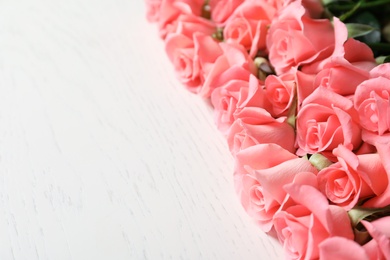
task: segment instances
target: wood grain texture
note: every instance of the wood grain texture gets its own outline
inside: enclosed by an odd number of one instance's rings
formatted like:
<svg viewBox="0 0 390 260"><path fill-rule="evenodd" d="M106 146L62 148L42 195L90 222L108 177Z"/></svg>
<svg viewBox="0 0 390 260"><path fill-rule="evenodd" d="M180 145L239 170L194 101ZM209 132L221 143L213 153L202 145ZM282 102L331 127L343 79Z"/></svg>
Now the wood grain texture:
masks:
<svg viewBox="0 0 390 260"><path fill-rule="evenodd" d="M281 259L281 247L276 241L262 233L244 212L234 192L232 175L233 163L224 140L214 125L211 107L203 100L188 92L176 81L173 70L166 57L162 41L158 38L156 26L146 23L144 3L140 0L23 0L1 0L0 5L0 259L54 259L116 259Z"/></svg>

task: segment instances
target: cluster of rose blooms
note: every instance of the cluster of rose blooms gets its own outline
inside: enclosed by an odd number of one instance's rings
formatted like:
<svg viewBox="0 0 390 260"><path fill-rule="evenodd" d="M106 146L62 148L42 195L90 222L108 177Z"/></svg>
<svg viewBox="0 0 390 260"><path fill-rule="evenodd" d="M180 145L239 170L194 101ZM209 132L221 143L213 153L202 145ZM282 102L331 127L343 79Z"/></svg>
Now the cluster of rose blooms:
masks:
<svg viewBox="0 0 390 260"><path fill-rule="evenodd" d="M218 128L226 137L231 152L235 160L235 186L241 202L247 212L265 232L274 232L282 244L288 259L390 259L390 63L377 65L372 51L367 45L348 36L347 26L336 17L332 20L320 18L324 8L318 0L146 0L148 21L157 22L161 38L165 41L166 51L182 83L191 91L211 100L215 113L215 120Z"/></svg>

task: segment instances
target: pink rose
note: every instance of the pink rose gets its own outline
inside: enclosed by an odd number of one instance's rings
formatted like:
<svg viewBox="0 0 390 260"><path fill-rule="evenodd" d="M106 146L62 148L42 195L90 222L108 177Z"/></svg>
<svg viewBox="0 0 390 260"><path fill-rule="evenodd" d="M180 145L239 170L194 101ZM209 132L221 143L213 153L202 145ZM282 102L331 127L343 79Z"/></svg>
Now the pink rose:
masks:
<svg viewBox="0 0 390 260"><path fill-rule="evenodd" d="M222 55L222 51L220 49L218 44L209 36L198 34L194 34L194 40L180 33L170 34L166 39L166 44L165 49L170 60L173 64L177 75L180 81L192 92L196 93L200 91L201 85L204 81L204 77L201 65L197 60L197 54L199 50L198 46L200 46L193 41L202 41L204 48L211 48L216 51L208 57L210 63L214 62L218 56Z"/></svg>
<svg viewBox="0 0 390 260"><path fill-rule="evenodd" d="M160 7L161 9L162 0L145 0L146 8L146 16L148 21L151 22L158 22L158 21L160 18Z"/></svg>
<svg viewBox="0 0 390 260"><path fill-rule="evenodd" d="M179 16L184 14L196 16L200 16L204 2L203 0L146 0L147 12L147 17L150 21L154 21L158 22L159 29L161 38L165 38L168 33L173 31L168 28L176 21Z"/></svg>
<svg viewBox="0 0 390 260"><path fill-rule="evenodd" d="M328 19L312 20L305 12L305 8L302 6L300 1L296 1L284 8L278 17L273 20L266 39L267 47L269 51L269 59L275 70L278 75L288 72L292 68L296 68L299 66L323 59L331 55L334 48L335 39L333 27L331 23Z"/></svg>
<svg viewBox="0 0 390 260"><path fill-rule="evenodd" d="M383 135L379 135L368 131L363 131L362 136L363 140L369 144L374 145L380 157L382 163L387 173L387 183L390 183L390 162L389 158L390 152L390 132ZM390 185L387 185L386 190L380 195L369 200L362 205L365 207L374 208L378 208L385 207L390 205Z"/></svg>
<svg viewBox="0 0 390 260"><path fill-rule="evenodd" d="M298 70L298 71L293 72L295 73L296 86L297 90L298 108L298 112L303 102L308 96L312 94L317 87L314 83L316 75L317 74L309 74Z"/></svg>
<svg viewBox="0 0 390 260"><path fill-rule="evenodd" d="M360 83L369 78L369 71L358 67L352 64L343 58L339 57L335 57L325 64L324 68L317 74L314 85L318 86L322 86L328 88L334 92L344 96L351 95L355 93L356 88Z"/></svg>
<svg viewBox="0 0 390 260"><path fill-rule="evenodd" d="M236 73L237 67L248 72L239 72L245 74L253 74L257 73L257 69L253 61L243 47L234 43L226 44L228 43L218 42L208 35L197 32L192 35L192 39L181 32L186 32L185 27L180 27L177 33L168 35L166 42L166 51L170 60L174 65L177 75L180 80L190 91L198 94L208 99L214 89L223 85L230 79L232 73Z"/></svg>
<svg viewBox="0 0 390 260"><path fill-rule="evenodd" d="M360 245L352 240L342 237L334 236L336 237L331 237L325 240L319 245L320 253L320 259L350 259L359 260L382 259L390 259L390 216L383 217L372 222L361 221L364 226L372 238L370 241L363 245Z"/></svg>
<svg viewBox="0 0 390 260"><path fill-rule="evenodd" d="M308 63L303 65L301 69L304 73L312 74L316 74L322 71L326 64L332 63L332 60L339 59L346 60L354 66L362 70L368 71L376 66L376 64L373 53L370 47L363 43L359 41L352 38L348 38L348 32L345 24L340 21L336 16L333 20L334 30L334 47L333 52L328 58Z"/></svg>
<svg viewBox="0 0 390 260"><path fill-rule="evenodd" d="M340 207L328 204L326 197L314 187L306 185L288 184L284 186L284 188L293 201L297 204L275 214L274 223L279 240L283 245L287 258L292 259L318 259L320 254L319 249L320 243L329 237L336 236L344 237L352 240L354 236L348 215L346 211Z"/></svg>
<svg viewBox="0 0 390 260"><path fill-rule="evenodd" d="M363 247L371 258L372 259L390 259L390 216L386 216L376 220L372 222L365 221L361 221L373 239L368 242Z"/></svg>
<svg viewBox="0 0 390 260"><path fill-rule="evenodd" d="M223 134L227 134L227 131L235 120L234 115L237 111L242 109L246 106L256 105L257 106L263 106L266 102L265 95L259 84L259 81L256 77L240 67L236 66L229 69L228 77L224 78L223 81L227 81L222 86L215 89L212 93L211 98L211 102L214 108L214 115L216 124L218 128Z"/></svg>
<svg viewBox="0 0 390 260"><path fill-rule="evenodd" d="M286 116L291 106L293 105L297 82L294 73L288 73L280 76L270 75L266 78L265 83L265 91L268 99L272 105L271 114L276 117L281 116Z"/></svg>
<svg viewBox="0 0 390 260"><path fill-rule="evenodd" d="M229 78L232 70L237 66L246 71L253 74L257 73L257 68L245 49L241 45L234 43L220 43L213 39L211 35L215 28L213 23L204 19L191 16L183 15L178 17L177 23L175 25L174 33L169 33L165 41L165 49L169 58L173 64L179 79L191 92L199 94L203 97L209 97L214 89L221 86L226 83L226 78Z"/></svg>
<svg viewBox="0 0 390 260"><path fill-rule="evenodd" d="M231 77L232 70L236 70L235 67L239 67L243 70L255 75L257 73L257 69L253 61L249 56L246 50L241 45L233 43L225 43L223 42L219 43L219 50L208 49L202 41L199 41L198 47L199 51L197 54L198 61L201 65L204 76L204 80L203 85L199 93L203 97L209 97L213 90L221 86L228 81L225 79ZM214 60L215 54L222 52L222 54L217 57L213 63L209 61Z"/></svg>
<svg viewBox="0 0 390 260"><path fill-rule="evenodd" d="M268 28L275 14L276 9L264 1L259 1L247 1L240 5L228 19L223 31L224 39L228 42L232 41L242 45L249 51L251 57L255 57L259 50L265 50L265 41Z"/></svg>
<svg viewBox="0 0 390 260"><path fill-rule="evenodd" d="M246 0L209 0L209 4L211 11L211 20L215 21L219 26L223 26L223 25L227 19L231 16L235 9L239 7Z"/></svg>
<svg viewBox="0 0 390 260"><path fill-rule="evenodd" d="M344 146L340 145L338 148L334 149L333 154L338 157L338 162L320 171L317 176L320 190L333 203L347 210L349 210L355 206L358 201L381 195L385 190L388 185L388 176L382 164L380 156L377 154L366 154L356 155Z"/></svg>
<svg viewBox="0 0 390 260"><path fill-rule="evenodd" d="M315 174L318 171L312 166L308 160L300 158L275 144L260 144L250 147L239 152L236 156L236 170L234 178L237 193L244 208L251 217L255 219L262 229L266 232L270 231L273 225L273 217L275 213L285 206L291 205L292 201L288 200L286 192L282 189L283 185L290 183L296 183L312 185L316 184Z"/></svg>
<svg viewBox="0 0 390 260"><path fill-rule="evenodd" d="M353 149L359 148L361 141L361 131L358 122L358 116L353 107L352 101L323 87L319 87L309 96L304 100L301 108L298 113L296 122L297 128L297 143L299 147L298 155L303 155L307 153L312 154L321 152L325 156L329 157L329 159L334 160L334 158L330 152L340 144L347 146L352 145Z"/></svg>
<svg viewBox="0 0 390 260"><path fill-rule="evenodd" d="M385 64L381 64L373 68L370 72L370 78L384 77L388 79L390 79L390 63L383 63Z"/></svg>
<svg viewBox="0 0 390 260"><path fill-rule="evenodd" d="M372 132L382 135L389 132L390 128L390 76L387 77L379 76L374 78L367 80L363 82L357 87L356 92L354 98L354 103L355 107L359 114L361 126L365 129ZM387 68L390 68L388 65ZM376 73L376 70L373 72Z"/></svg>
<svg viewBox="0 0 390 260"><path fill-rule="evenodd" d="M212 36L212 35L216 30L215 24L211 21L198 16L184 14L179 16L178 16L174 23L170 24L169 28L167 28L167 31L168 35L171 33L181 34L190 38L193 38L194 33L201 33L208 36Z"/></svg>
<svg viewBox="0 0 390 260"><path fill-rule="evenodd" d="M285 117L276 119L271 116L265 109L258 107L245 107L234 114L236 119L228 131L227 139L230 150L233 155L244 149L257 144L273 143L278 145L290 152L295 154L295 149L294 145L295 141L295 132L292 126L287 123Z"/></svg>
<svg viewBox="0 0 390 260"><path fill-rule="evenodd" d="M275 8L278 12L293 1L295 0L262 0L266 2L267 2L267 3Z"/></svg>
<svg viewBox="0 0 390 260"><path fill-rule="evenodd" d="M353 240L344 237L334 236L324 240L324 241L319 244L320 255L319 259L330 260L363 260L380 259L378 258L370 258L367 254L363 247Z"/></svg>

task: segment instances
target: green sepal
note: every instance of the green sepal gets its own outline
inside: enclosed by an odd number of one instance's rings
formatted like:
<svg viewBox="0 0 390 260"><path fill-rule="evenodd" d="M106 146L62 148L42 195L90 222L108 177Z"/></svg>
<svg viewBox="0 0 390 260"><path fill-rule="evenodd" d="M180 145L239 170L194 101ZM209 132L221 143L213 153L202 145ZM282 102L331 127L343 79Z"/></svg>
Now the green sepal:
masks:
<svg viewBox="0 0 390 260"><path fill-rule="evenodd" d="M321 154L319 153L317 153L310 156L309 161L314 167L320 171L321 170L331 165L332 163L331 161Z"/></svg>
<svg viewBox="0 0 390 260"><path fill-rule="evenodd" d="M389 63L390 61L390 56L380 56L375 59L377 64L380 65L378 64Z"/></svg>

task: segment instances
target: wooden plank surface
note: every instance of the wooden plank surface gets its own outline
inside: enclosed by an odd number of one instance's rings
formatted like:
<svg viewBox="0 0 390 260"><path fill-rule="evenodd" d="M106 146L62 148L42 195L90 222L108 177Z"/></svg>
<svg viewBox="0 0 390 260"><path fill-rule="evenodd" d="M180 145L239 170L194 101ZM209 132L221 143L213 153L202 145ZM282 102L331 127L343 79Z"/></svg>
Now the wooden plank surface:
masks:
<svg viewBox="0 0 390 260"><path fill-rule="evenodd" d="M202 99L188 92L176 81L173 70L166 57L162 41L158 38L156 26L146 23L144 3L140 0L1 0L0 5L0 259L54 259L115 259L282 259L281 247L276 241L262 233L243 211L234 192L232 180L233 162L224 139L214 125L211 107Z"/></svg>

